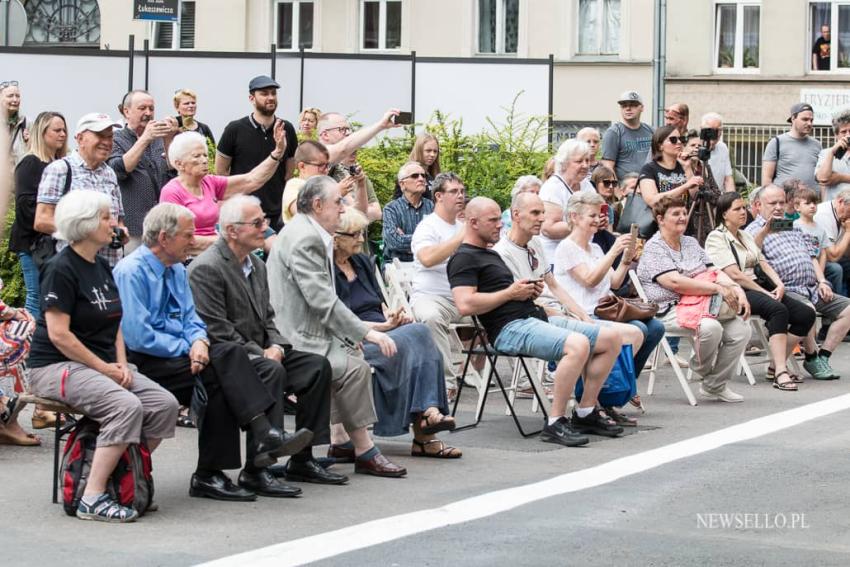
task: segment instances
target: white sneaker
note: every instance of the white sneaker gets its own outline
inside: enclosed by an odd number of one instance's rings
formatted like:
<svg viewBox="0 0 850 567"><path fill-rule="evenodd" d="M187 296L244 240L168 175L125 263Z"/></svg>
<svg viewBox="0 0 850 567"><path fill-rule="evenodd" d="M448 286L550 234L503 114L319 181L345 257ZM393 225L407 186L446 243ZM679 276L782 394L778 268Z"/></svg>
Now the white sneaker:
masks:
<svg viewBox="0 0 850 567"><path fill-rule="evenodd" d="M744 397L732 391L727 386L720 392L715 395L704 390L703 386L700 386L699 391L700 397L706 400L717 401L721 401L730 403L743 402Z"/></svg>
<svg viewBox="0 0 850 567"><path fill-rule="evenodd" d="M673 361L681 368L689 368L689 362L677 354L673 354ZM668 364L671 360L665 356L663 364Z"/></svg>

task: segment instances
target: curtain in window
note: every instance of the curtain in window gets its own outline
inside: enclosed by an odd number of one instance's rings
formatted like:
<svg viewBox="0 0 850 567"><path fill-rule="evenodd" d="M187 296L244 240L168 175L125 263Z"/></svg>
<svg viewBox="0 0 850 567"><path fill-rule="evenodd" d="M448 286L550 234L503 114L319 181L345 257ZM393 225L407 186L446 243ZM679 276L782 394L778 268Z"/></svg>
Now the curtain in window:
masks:
<svg viewBox="0 0 850 567"><path fill-rule="evenodd" d="M838 57L837 66L840 68L846 68L850 67L850 6L844 5L838 5L838 32L837 36L838 40ZM835 45L835 35L833 32L833 45Z"/></svg>
<svg viewBox="0 0 850 567"><path fill-rule="evenodd" d="M810 2L811 16L811 45L814 45L814 43L821 34L821 27L824 25L831 25L831 4L828 2Z"/></svg>
<svg viewBox="0 0 850 567"><path fill-rule="evenodd" d="M735 44L736 26L737 6L733 4L717 4L717 21L716 25L718 26L717 67L722 68L730 68L734 67L735 59Z"/></svg>
<svg viewBox="0 0 850 567"><path fill-rule="evenodd" d="M364 15L363 18L364 25L363 36L363 49L379 49L379 43L380 9L380 3L376 1L368 1L363 4Z"/></svg>
<svg viewBox="0 0 850 567"><path fill-rule="evenodd" d="M604 30L602 40L602 53L607 54L618 54L620 42L620 23L621 19L620 14L621 0L605 0L605 13Z"/></svg>
<svg viewBox="0 0 850 567"><path fill-rule="evenodd" d="M598 4L599 0L580 0L579 9L579 38L578 53L596 53L598 49L598 31L599 27L598 16L599 9Z"/></svg>
<svg viewBox="0 0 850 567"><path fill-rule="evenodd" d="M289 2L277 4L278 12L278 28L277 45L283 49L292 49L293 21L293 4Z"/></svg>
<svg viewBox="0 0 850 567"><path fill-rule="evenodd" d="M386 49L396 49L400 47L401 43L401 25L402 1L391 1L386 3Z"/></svg>
<svg viewBox="0 0 850 567"><path fill-rule="evenodd" d="M742 62L744 68L759 68L759 38L760 10L760 6L743 6L743 54Z"/></svg>
<svg viewBox="0 0 850 567"><path fill-rule="evenodd" d="M484 53L495 53L496 49L496 0L479 0L479 52Z"/></svg>
<svg viewBox="0 0 850 567"><path fill-rule="evenodd" d="M314 23L313 6L313 2L299 2L299 48L312 49L313 45L313 29Z"/></svg>
<svg viewBox="0 0 850 567"><path fill-rule="evenodd" d="M505 4L504 9L505 19L504 42L505 43L504 50L505 53L517 53L518 33L518 22L519 0L504 0Z"/></svg>

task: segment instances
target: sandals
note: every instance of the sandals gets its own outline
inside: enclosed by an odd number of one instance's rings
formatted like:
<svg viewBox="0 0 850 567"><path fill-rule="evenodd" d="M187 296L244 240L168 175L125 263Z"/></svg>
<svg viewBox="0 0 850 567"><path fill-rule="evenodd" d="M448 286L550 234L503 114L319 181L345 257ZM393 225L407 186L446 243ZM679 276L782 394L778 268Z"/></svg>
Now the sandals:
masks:
<svg viewBox="0 0 850 567"><path fill-rule="evenodd" d="M411 455L414 457L420 457L444 459L456 459L462 457L462 451L454 447L448 446L439 439L434 439L427 441L420 441L413 439L411 449ZM425 448L433 444L439 444L439 449L436 451L430 451Z"/></svg>
<svg viewBox="0 0 850 567"><path fill-rule="evenodd" d="M641 399L639 395L634 395L629 401L630 405L640 410L642 414L646 411Z"/></svg>
<svg viewBox="0 0 850 567"><path fill-rule="evenodd" d="M176 423L178 427L191 428L197 428L197 427L194 421L188 414L189 409L181 406Z"/></svg>
<svg viewBox="0 0 850 567"><path fill-rule="evenodd" d="M776 379L773 384L773 387L779 390L784 391L798 391L798 386L794 381L790 373L786 371L782 371L775 375ZM778 377L782 376L783 374L787 376L788 380L783 382L778 380Z"/></svg>
<svg viewBox="0 0 850 567"><path fill-rule="evenodd" d="M23 408L23 404L19 404L19 399L16 395L6 399L5 408L0 414L0 422L4 425L14 421L18 414Z"/></svg>
<svg viewBox="0 0 850 567"><path fill-rule="evenodd" d="M775 370L772 366L768 366L766 372L765 378L767 381L774 382L775 380ZM790 374L789 372L790 381L797 384L805 382L803 378L795 374ZM781 375L785 371L784 371L779 374Z"/></svg>
<svg viewBox="0 0 850 567"><path fill-rule="evenodd" d="M453 417L444 415L437 410L427 413L422 413L420 417L420 430L423 434L430 435L443 431L450 431L456 429L456 423Z"/></svg>
<svg viewBox="0 0 850 567"><path fill-rule="evenodd" d="M609 417L618 425L628 427L637 427L638 421L636 418L622 414L613 407L605 407L602 408Z"/></svg>
<svg viewBox="0 0 850 567"><path fill-rule="evenodd" d="M61 426L64 425L65 421L61 414L51 411L47 411L36 408L32 415L31 422L33 429L46 429L55 427L58 419Z"/></svg>

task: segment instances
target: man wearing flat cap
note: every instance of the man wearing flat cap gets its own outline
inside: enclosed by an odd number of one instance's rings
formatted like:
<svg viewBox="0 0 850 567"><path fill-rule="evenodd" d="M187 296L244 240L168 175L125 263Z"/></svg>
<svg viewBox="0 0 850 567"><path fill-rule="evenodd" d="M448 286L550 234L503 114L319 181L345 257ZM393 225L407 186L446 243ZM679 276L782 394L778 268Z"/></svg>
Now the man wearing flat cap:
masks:
<svg viewBox="0 0 850 567"><path fill-rule="evenodd" d="M822 149L821 143L811 136L813 129L814 114L811 104L801 102L793 105L790 110L787 122L791 124L791 129L787 132L771 139L765 148L763 155L761 185L775 184L780 186L789 179L799 179L808 187L817 191L819 186L814 176L819 154Z"/></svg>
<svg viewBox="0 0 850 567"><path fill-rule="evenodd" d="M269 180L252 194L260 199L263 211L272 229L278 231L281 226L282 195L286 180L291 177L295 164L293 157L298 144L295 128L290 122L278 118L275 114L278 104L277 92L280 86L272 77L262 75L253 78L248 84L249 99L255 110L246 117L230 122L225 129L217 147L216 166L216 175L233 175L247 173L268 157L277 146L273 135L275 123L279 120L283 121L286 140L286 146L278 168Z"/></svg>

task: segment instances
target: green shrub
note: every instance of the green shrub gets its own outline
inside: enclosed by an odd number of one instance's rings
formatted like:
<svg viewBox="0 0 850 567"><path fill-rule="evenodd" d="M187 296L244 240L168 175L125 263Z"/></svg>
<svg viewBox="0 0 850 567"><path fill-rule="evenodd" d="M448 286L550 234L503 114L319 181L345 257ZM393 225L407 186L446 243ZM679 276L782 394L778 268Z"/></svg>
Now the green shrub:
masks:
<svg viewBox="0 0 850 567"><path fill-rule="evenodd" d="M26 292L23 276L18 259L15 253L8 250L8 244L10 228L14 220L14 207L12 204L8 211L2 237L3 241L0 247L0 279L3 283L3 288L0 296L5 303L16 307L20 307L24 304Z"/></svg>

